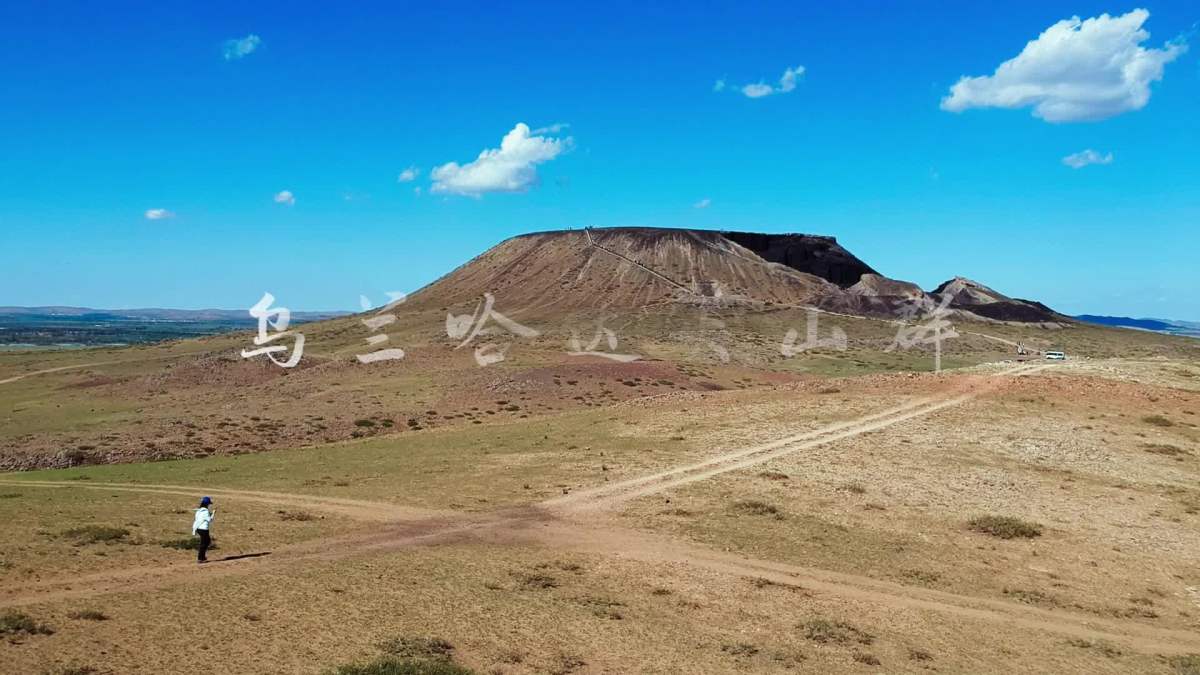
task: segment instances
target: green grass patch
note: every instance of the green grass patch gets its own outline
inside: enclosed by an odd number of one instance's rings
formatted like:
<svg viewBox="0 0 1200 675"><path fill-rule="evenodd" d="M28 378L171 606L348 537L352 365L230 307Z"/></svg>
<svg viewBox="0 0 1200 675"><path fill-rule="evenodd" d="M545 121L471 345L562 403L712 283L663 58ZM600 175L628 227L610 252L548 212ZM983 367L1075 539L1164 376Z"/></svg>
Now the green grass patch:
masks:
<svg viewBox="0 0 1200 675"><path fill-rule="evenodd" d="M865 645L871 645L874 641L874 636L846 622L818 618L809 621L802 625L805 638L820 643L828 643L844 645L854 643Z"/></svg>
<svg viewBox="0 0 1200 675"><path fill-rule="evenodd" d="M68 615L69 618L78 620L101 621L108 620L110 617L98 610L85 609L70 612Z"/></svg>
<svg viewBox="0 0 1200 675"><path fill-rule="evenodd" d="M9 609L0 615L0 635L14 635L18 634L39 635L49 635L54 633L53 629L37 622L31 617L17 610Z"/></svg>
<svg viewBox="0 0 1200 675"><path fill-rule="evenodd" d="M377 645L380 650L390 656L405 659L424 659L448 662L452 659L453 646L445 640L433 637L422 637L400 636L383 641Z"/></svg>
<svg viewBox="0 0 1200 675"><path fill-rule="evenodd" d="M340 666L329 672L329 675L475 675L474 671L449 662L402 658L391 656L384 656L363 664L354 664Z"/></svg>
<svg viewBox="0 0 1200 675"><path fill-rule="evenodd" d="M985 515L971 519L968 523L969 529L1003 539L1026 538L1033 538L1042 535L1042 526L1039 524L1021 520L1017 518L1005 516Z"/></svg>
<svg viewBox="0 0 1200 675"><path fill-rule="evenodd" d="M1177 675L1200 675L1200 654L1189 654L1169 657L1168 662L1174 670Z"/></svg>
<svg viewBox="0 0 1200 675"><path fill-rule="evenodd" d="M741 513L759 516L774 516L778 518L782 518L782 514L776 506L760 500L743 500L735 502L731 505L734 510Z"/></svg>
<svg viewBox="0 0 1200 675"><path fill-rule="evenodd" d="M61 533L65 537L72 540L74 545L79 546L100 543L111 543L125 540L130 533L128 529L118 527L95 525L90 525L81 527L69 529Z"/></svg>

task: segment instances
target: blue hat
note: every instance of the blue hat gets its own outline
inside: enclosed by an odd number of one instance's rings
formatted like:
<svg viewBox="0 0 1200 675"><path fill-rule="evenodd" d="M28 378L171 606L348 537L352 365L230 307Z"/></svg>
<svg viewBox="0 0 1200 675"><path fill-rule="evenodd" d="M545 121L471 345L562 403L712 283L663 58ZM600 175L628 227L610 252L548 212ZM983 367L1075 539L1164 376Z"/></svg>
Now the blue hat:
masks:
<svg viewBox="0 0 1200 675"><path fill-rule="evenodd" d="M201 507L202 506L206 506L212 503L212 499L208 496L203 496L200 502Z"/></svg>

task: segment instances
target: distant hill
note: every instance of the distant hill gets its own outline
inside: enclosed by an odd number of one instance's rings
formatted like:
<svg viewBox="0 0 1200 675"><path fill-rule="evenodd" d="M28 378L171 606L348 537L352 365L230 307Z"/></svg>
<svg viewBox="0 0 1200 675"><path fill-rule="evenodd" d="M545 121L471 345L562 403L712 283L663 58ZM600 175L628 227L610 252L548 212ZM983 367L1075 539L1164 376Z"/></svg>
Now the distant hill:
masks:
<svg viewBox="0 0 1200 675"><path fill-rule="evenodd" d="M0 307L0 346L85 346L138 344L209 335L253 328L258 322L245 310L200 309L190 310L155 308L133 309L102 309L60 306L32 307L10 307ZM292 321L297 324L333 318L346 314L341 312L292 312Z"/></svg>
<svg viewBox="0 0 1200 675"><path fill-rule="evenodd" d="M1139 329L1175 335L1182 335L1194 337L1200 337L1200 322L1191 322L1146 318L1138 318L1092 315L1074 315L1075 320L1107 326Z"/></svg>
<svg viewBox="0 0 1200 675"><path fill-rule="evenodd" d="M64 320L76 319L87 320L105 319L113 320L162 321L195 322L200 321L257 321L248 315L247 309L230 310L226 309L201 309L195 310L160 308L116 309L101 309L67 306L38 306L32 307L0 306L0 318L26 317L49 318ZM346 312L330 311L326 312L316 311L311 312L295 311L291 314L293 321L315 321L345 315Z"/></svg>

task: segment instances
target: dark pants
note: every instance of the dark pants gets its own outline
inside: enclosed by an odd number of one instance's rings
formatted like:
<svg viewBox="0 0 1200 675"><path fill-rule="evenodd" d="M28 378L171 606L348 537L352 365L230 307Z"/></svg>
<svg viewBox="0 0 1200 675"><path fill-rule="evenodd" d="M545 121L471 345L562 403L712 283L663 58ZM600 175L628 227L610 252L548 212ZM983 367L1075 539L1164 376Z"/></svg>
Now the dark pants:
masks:
<svg viewBox="0 0 1200 675"><path fill-rule="evenodd" d="M206 554L211 544L211 540L209 531L205 529L198 529L197 533L200 539L198 550L198 561L206 561Z"/></svg>

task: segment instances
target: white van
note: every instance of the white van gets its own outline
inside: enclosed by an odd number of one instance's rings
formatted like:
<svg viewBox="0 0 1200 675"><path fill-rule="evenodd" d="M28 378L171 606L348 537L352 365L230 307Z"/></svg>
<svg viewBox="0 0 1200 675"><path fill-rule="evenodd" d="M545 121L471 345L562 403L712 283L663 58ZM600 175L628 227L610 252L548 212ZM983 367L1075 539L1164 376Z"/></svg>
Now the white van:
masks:
<svg viewBox="0 0 1200 675"><path fill-rule="evenodd" d="M1060 351L1046 351L1045 354L1045 359L1050 360L1065 360L1065 356L1064 352Z"/></svg>

